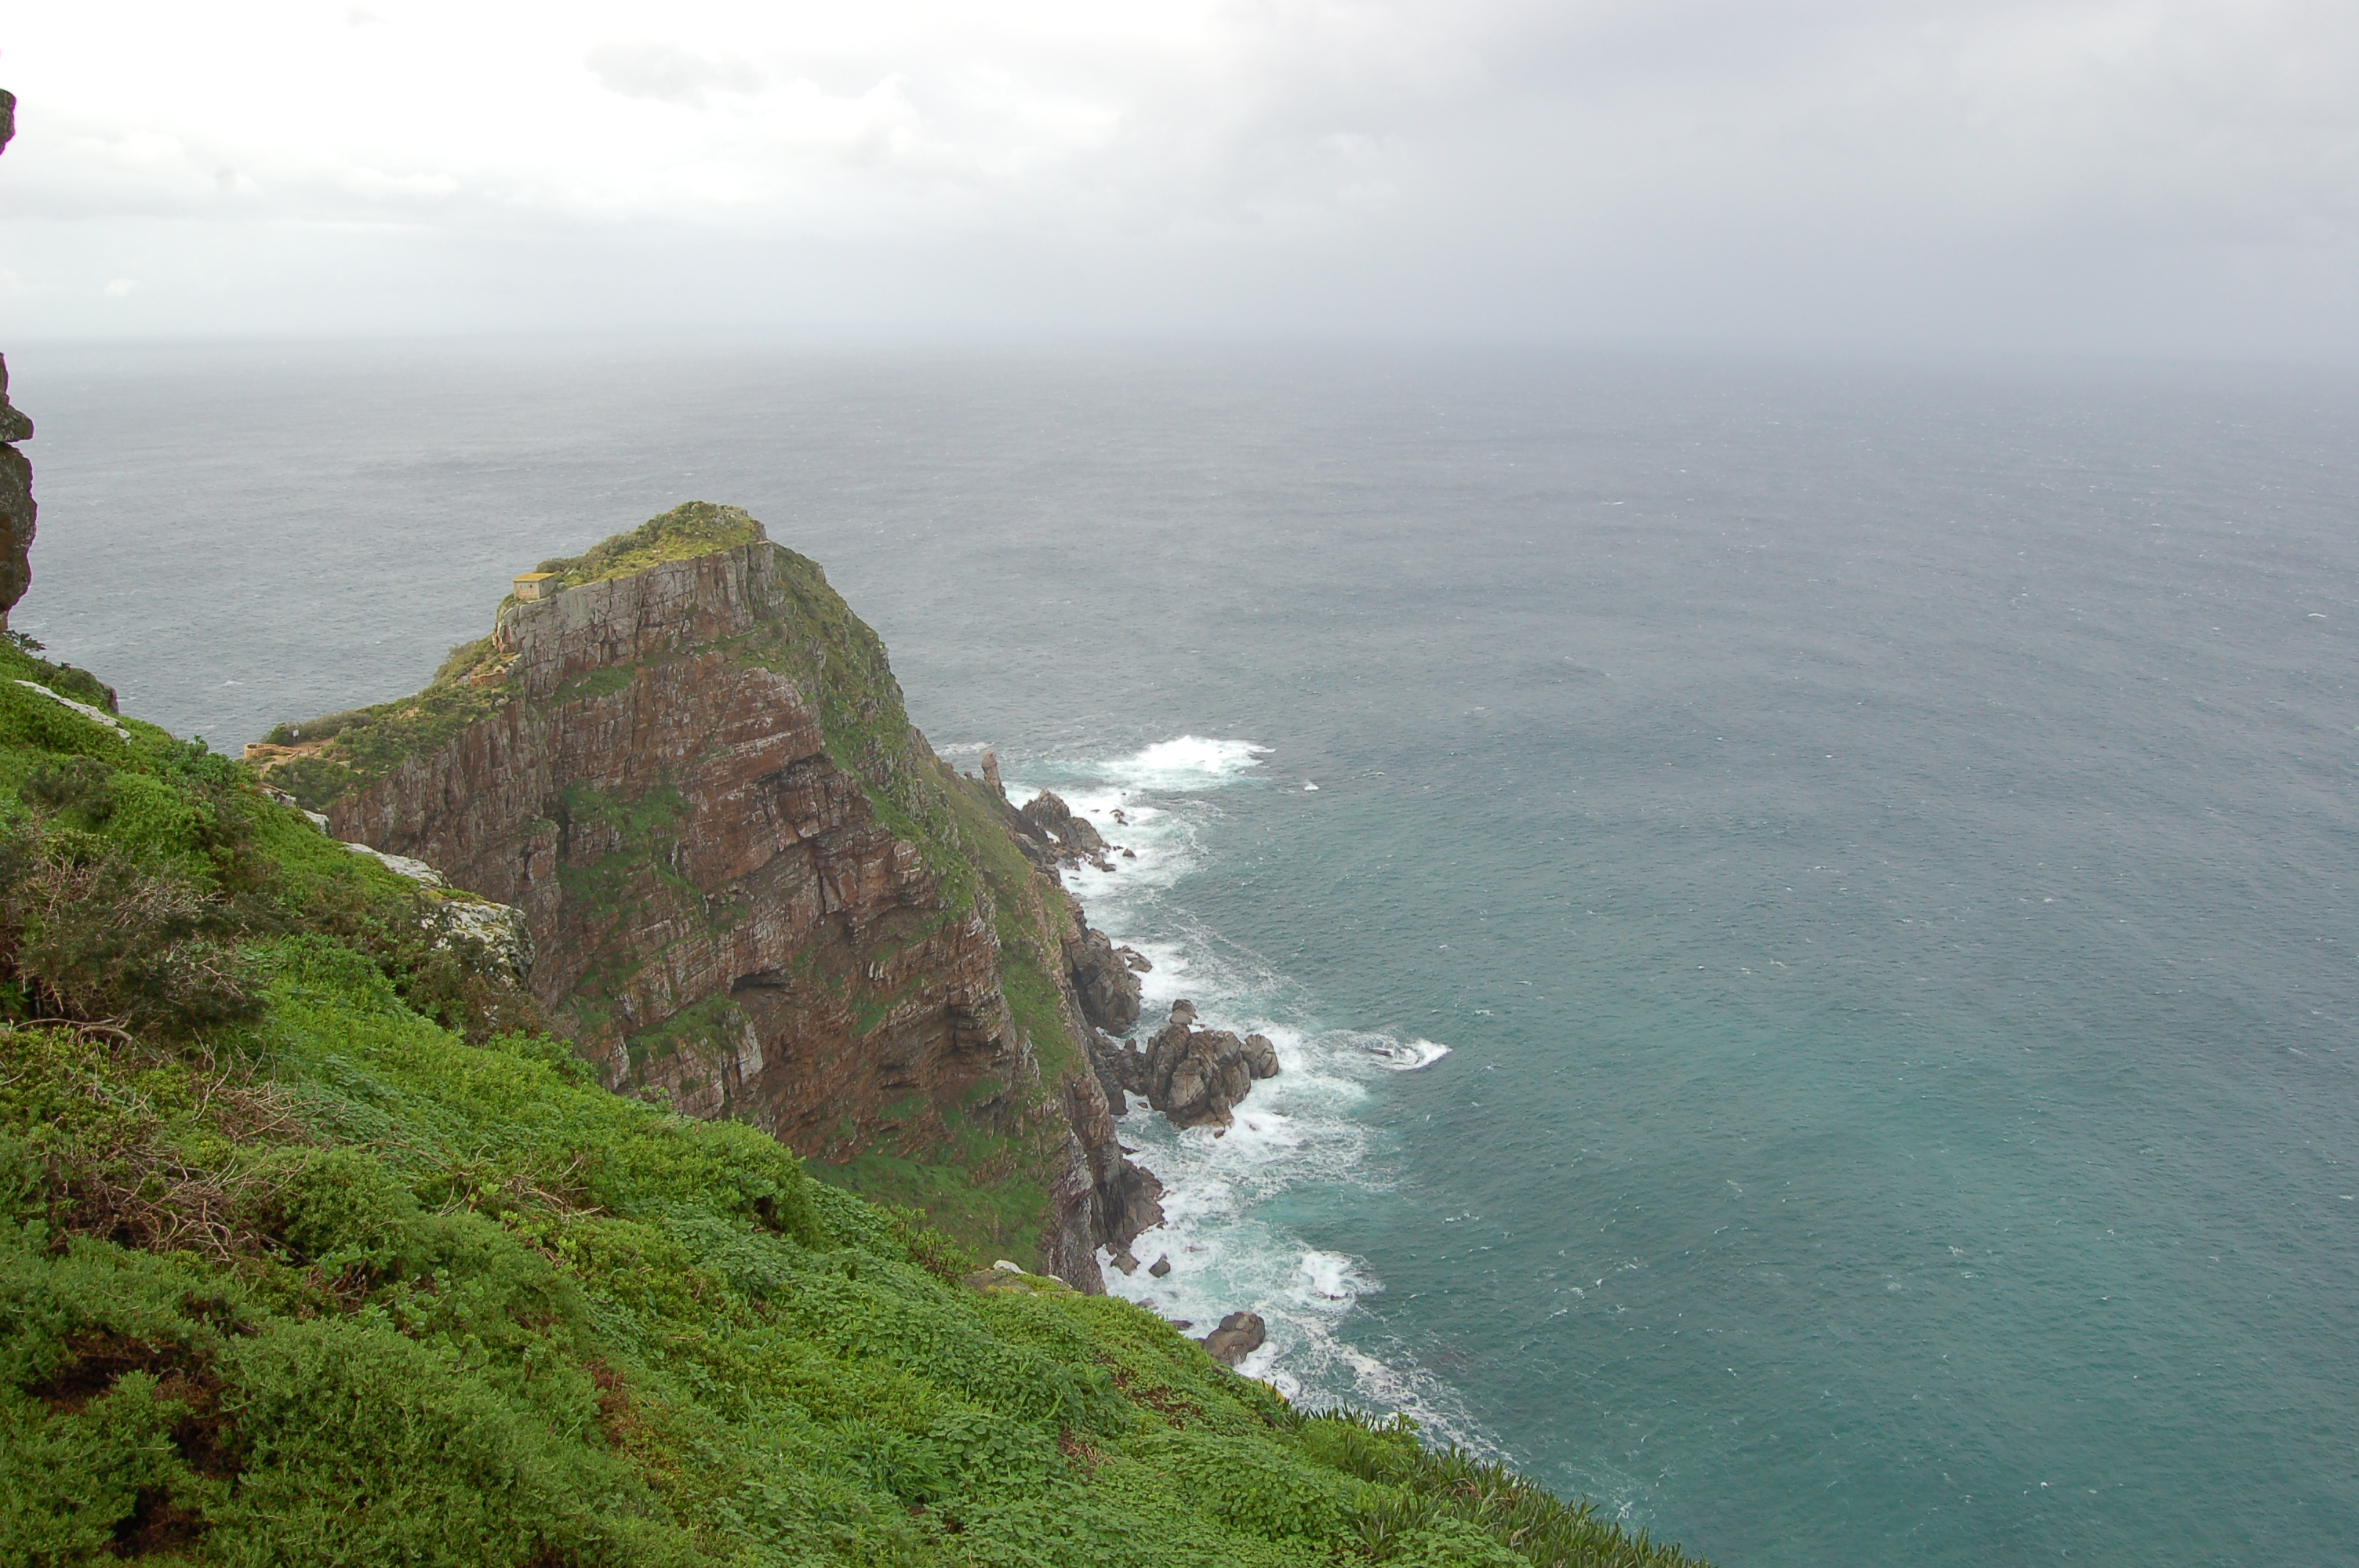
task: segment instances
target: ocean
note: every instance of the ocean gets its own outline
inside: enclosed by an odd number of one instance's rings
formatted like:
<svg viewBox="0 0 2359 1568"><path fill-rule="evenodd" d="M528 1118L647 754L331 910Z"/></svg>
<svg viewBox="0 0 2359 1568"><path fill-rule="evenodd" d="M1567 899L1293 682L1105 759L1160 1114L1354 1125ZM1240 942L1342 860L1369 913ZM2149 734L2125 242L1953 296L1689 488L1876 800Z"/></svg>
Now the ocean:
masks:
<svg viewBox="0 0 2359 1568"><path fill-rule="evenodd" d="M43 511L32 591L13 623L119 686L126 708L230 749L275 723L414 690L451 644L482 633L508 576L692 497L743 504L810 556L886 638L918 724L954 761L995 746L1011 780L1057 789L1136 857L1074 880L1096 923L1150 956L1148 1028L1174 997L1277 1042L1284 1065L1221 1139L1133 1112L1123 1134L1171 1186L1170 1222L1114 1287L1179 1318L1260 1310L1272 1340L1247 1368L1305 1399L1395 1410L1723 1564L2334 1563L2359 1560L2359 380L2339 373L2116 364L1907 365L1484 351L1186 348L1034 354L522 341L322 346L33 347L11 360Z"/></svg>

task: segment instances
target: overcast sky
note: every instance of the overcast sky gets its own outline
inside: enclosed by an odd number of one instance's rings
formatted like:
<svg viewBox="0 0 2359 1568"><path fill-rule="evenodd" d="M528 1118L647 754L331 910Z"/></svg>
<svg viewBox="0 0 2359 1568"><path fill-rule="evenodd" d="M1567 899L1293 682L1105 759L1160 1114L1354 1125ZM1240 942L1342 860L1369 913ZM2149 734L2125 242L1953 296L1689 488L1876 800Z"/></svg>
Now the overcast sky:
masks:
<svg viewBox="0 0 2359 1568"><path fill-rule="evenodd" d="M2359 359L2359 4L2106 0L1967 5L1929 0L1392 0L633 3L27 0L0 28L0 82L19 93L19 135L0 165L0 343L90 336L697 328L937 337L1266 334L1889 349L2047 350Z"/></svg>

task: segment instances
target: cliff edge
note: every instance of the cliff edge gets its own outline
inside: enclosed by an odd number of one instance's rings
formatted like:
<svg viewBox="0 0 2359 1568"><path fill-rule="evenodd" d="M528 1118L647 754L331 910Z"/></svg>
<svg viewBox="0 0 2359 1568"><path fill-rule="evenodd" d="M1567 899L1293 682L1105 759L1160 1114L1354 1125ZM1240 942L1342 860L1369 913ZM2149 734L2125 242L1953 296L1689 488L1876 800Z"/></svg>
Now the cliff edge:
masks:
<svg viewBox="0 0 2359 1568"><path fill-rule="evenodd" d="M751 1122L856 1191L915 1206L955 1238L1004 1252L1028 1247L1043 1270L1086 1290L1102 1289L1093 1253L1159 1220L1155 1178L1123 1159L1097 1075L1085 999L1134 981L1054 877L1026 856L998 791L946 765L909 723L882 643L834 591L816 562L776 544L741 510L691 502L579 557L542 563L531 601L504 601L493 636L458 650L425 693L377 708L283 727L248 752L270 782L326 816L335 836L431 863L458 886L523 911L531 936L533 997L612 1087L667 1100L683 1113Z"/></svg>

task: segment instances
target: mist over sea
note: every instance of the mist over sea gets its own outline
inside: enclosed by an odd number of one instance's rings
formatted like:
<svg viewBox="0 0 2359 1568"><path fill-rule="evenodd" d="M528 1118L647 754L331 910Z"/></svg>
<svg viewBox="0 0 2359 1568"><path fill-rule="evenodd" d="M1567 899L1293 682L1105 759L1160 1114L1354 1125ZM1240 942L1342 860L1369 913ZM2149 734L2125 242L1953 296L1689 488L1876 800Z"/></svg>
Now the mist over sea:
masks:
<svg viewBox="0 0 2359 1568"><path fill-rule="evenodd" d="M488 621L509 576L692 497L746 505L885 634L917 723L956 762L993 744L1010 776L1090 806L1138 859L1078 882L1096 922L1155 957L1150 1025L1173 995L1274 1036L1286 1061L1226 1138L1125 1124L1174 1191L1170 1278L1115 1281L1176 1317L1257 1305L1274 1328L1255 1369L1305 1397L1394 1406L1727 1565L2349 1563L2359 1537L2359 381L2323 374L2105 367L1948 368L1327 351L991 356L451 342L409 346L29 349L12 357L43 514L19 627L120 687L125 708L230 750L277 721L406 694Z"/></svg>

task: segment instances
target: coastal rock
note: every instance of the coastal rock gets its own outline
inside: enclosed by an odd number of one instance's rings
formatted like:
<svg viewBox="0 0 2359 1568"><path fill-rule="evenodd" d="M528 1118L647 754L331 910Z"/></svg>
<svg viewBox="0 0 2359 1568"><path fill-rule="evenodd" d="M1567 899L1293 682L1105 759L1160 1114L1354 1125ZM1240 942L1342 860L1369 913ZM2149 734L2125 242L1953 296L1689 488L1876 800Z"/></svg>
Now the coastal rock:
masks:
<svg viewBox="0 0 2359 1568"><path fill-rule="evenodd" d="M1137 1022L1141 1009L1142 988L1136 973L1123 956L1128 949L1116 949L1104 933L1081 925L1078 919L1064 943L1064 959L1085 1018L1095 1027L1115 1033L1127 1033Z"/></svg>
<svg viewBox="0 0 2359 1568"><path fill-rule="evenodd" d="M450 888L446 879L430 865L412 858L382 852L364 843L349 842L345 849L372 858L396 874L416 883L429 912L429 919L441 921L446 932L436 946L453 947L453 937L480 944L486 957L521 985L530 984L534 940L522 910ZM323 827L327 819L307 812Z"/></svg>
<svg viewBox="0 0 2359 1568"><path fill-rule="evenodd" d="M1172 1271L1172 1265L1167 1253L1160 1256L1153 1265L1149 1266L1148 1271L1152 1277L1158 1279L1168 1276Z"/></svg>
<svg viewBox="0 0 2359 1568"><path fill-rule="evenodd" d="M1233 1108L1245 1098L1254 1080L1276 1076L1279 1069L1274 1044L1258 1033L1241 1039L1232 1032L1195 1029L1196 1009L1185 999L1174 1001L1168 1023L1150 1039L1145 1050L1111 1046L1099 1065L1101 1076L1113 1077L1127 1092L1142 1094L1178 1128L1208 1125L1224 1130L1233 1123Z"/></svg>
<svg viewBox="0 0 2359 1568"><path fill-rule="evenodd" d="M433 900L456 934L480 943L490 959L506 970L518 983L529 986L533 959L531 931L521 912L514 907L468 896L443 896Z"/></svg>
<svg viewBox="0 0 2359 1568"><path fill-rule="evenodd" d="M1266 1343L1266 1324L1257 1314L1241 1311L1229 1314L1223 1317L1217 1328L1200 1341L1214 1358L1232 1368L1236 1367Z"/></svg>
<svg viewBox="0 0 2359 1568"><path fill-rule="evenodd" d="M1107 1097L1094 1076L1071 1079L1066 1090L1068 1118L1083 1155L1087 1184L1087 1220L1080 1229L1093 1259L1097 1247L1108 1247L1119 1260L1129 1255L1129 1246L1140 1234L1164 1223L1160 1200L1166 1189L1152 1173L1129 1162L1116 1139Z"/></svg>
<svg viewBox="0 0 2359 1568"><path fill-rule="evenodd" d="M1113 871L1108 846L1093 823L1072 813L1061 797L1044 790L1023 806L1018 815L1032 829L1030 836L1036 856L1044 849L1052 860L1067 866L1087 861L1101 871Z"/></svg>
<svg viewBox="0 0 2359 1568"><path fill-rule="evenodd" d="M1243 1053L1252 1077L1256 1080L1277 1076L1280 1067L1274 1044L1260 1033L1252 1033L1243 1037Z"/></svg>

